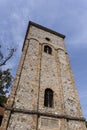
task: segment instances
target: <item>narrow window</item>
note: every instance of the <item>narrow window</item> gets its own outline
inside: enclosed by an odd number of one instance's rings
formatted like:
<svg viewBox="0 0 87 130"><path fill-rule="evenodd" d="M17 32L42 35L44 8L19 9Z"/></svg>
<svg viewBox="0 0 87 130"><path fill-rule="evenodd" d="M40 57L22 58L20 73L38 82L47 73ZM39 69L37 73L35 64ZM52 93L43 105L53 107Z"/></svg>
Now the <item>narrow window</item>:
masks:
<svg viewBox="0 0 87 130"><path fill-rule="evenodd" d="M44 106L49 107L53 107L53 91L50 89L46 89L44 95Z"/></svg>
<svg viewBox="0 0 87 130"><path fill-rule="evenodd" d="M44 48L44 52L49 53L47 54L52 54L52 48L47 45L45 45Z"/></svg>

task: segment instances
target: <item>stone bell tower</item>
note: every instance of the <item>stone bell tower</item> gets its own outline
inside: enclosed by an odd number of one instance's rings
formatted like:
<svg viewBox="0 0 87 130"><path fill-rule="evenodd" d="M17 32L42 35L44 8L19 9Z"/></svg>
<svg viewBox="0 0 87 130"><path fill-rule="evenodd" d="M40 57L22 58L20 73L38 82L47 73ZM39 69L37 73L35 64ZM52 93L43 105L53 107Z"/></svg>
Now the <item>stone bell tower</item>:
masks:
<svg viewBox="0 0 87 130"><path fill-rule="evenodd" d="M77 91L74 80L72 72L69 61L68 55L64 44L64 40L65 36L61 34L51 30L47 28L32 22L29 22L29 24L25 38L22 50L22 55L14 83L11 94L8 100L4 116L1 127L1 130L86 130L85 121L83 117L81 109Z"/></svg>

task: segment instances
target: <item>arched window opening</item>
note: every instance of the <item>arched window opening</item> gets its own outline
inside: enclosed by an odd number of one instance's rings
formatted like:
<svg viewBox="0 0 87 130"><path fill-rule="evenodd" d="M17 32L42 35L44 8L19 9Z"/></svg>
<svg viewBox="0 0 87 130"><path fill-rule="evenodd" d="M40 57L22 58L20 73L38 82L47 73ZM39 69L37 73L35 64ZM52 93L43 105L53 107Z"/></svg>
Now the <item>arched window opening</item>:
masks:
<svg viewBox="0 0 87 130"><path fill-rule="evenodd" d="M44 48L44 52L49 53L47 54L52 54L52 48L47 45L45 45Z"/></svg>
<svg viewBox="0 0 87 130"><path fill-rule="evenodd" d="M53 91L50 89L46 89L44 95L44 106L49 107L53 107Z"/></svg>

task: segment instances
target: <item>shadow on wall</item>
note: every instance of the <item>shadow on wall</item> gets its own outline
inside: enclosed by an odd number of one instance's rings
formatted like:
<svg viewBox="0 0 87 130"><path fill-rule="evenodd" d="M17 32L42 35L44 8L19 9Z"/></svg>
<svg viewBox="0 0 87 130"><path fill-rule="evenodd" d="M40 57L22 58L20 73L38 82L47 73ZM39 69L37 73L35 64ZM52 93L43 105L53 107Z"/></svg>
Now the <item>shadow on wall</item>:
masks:
<svg viewBox="0 0 87 130"><path fill-rule="evenodd" d="M87 120L86 122L86 129L87 127Z"/></svg>

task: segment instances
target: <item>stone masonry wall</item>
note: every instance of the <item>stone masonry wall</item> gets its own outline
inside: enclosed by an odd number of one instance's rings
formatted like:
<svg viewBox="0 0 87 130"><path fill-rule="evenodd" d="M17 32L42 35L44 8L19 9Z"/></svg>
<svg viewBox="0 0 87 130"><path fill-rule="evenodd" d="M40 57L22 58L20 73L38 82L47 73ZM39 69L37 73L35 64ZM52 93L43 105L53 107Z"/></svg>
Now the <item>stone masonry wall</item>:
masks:
<svg viewBox="0 0 87 130"><path fill-rule="evenodd" d="M67 115L76 116L74 117L82 116L81 114L81 110L78 99L76 96L76 90L75 92L76 88L73 86L75 85L72 81L72 80L69 68L69 64L66 59L66 55L64 51L62 50L58 50L58 55L60 64L61 74L62 87L63 91L64 100L64 104L65 110Z"/></svg>
<svg viewBox="0 0 87 130"><path fill-rule="evenodd" d="M15 82L12 91L11 95L8 101L7 106L11 107L18 110L22 110L21 112L17 112L17 111L12 112L6 111L5 114L3 122L2 129L0 130L20 130L18 129L25 130L86 130L85 125L85 123L81 121L77 121L73 119L69 120L65 117L69 116L74 118L79 117L77 118L83 117L79 101L77 92L74 81L69 62L64 43L64 39L62 37L58 36L46 31L39 28L31 25L29 29L25 40L25 44L23 50L21 62L19 68L17 72L18 74L18 79L16 74L16 77ZM46 88L49 88L53 90L53 106L52 108L46 107L44 105L44 93ZM52 53L51 55L44 52L44 46L47 45L51 47L52 49ZM41 113L44 115L39 115L34 113L30 115L27 111L32 111L37 113ZM45 115L43 114L51 114L54 116L53 117ZM62 116L62 118L57 118L58 115ZM6 119L9 118L9 121ZM46 39L48 38L49 40ZM6 126L3 125L5 124Z"/></svg>
<svg viewBox="0 0 87 130"><path fill-rule="evenodd" d="M38 42L34 40L30 40L29 45L26 56L24 64L22 70L21 78L20 79L19 86L17 90L16 96L15 98L14 107L18 108L31 110L34 109L32 110L37 110L37 104L38 94L39 74L39 69L38 71L39 67L38 69L39 65L38 63L39 55L39 44Z"/></svg>
<svg viewBox="0 0 87 130"><path fill-rule="evenodd" d="M18 109L29 110L35 110L37 111L38 92L39 74L39 69L38 71L39 64L38 66L39 52L39 44L38 42L34 40L30 40L28 49L26 55L24 63L22 70L19 84L16 94L15 98L14 105L13 107ZM9 122L8 130L12 129L15 130L19 130L19 129L21 125L21 129L28 130L36 130L37 118L36 116L33 116L25 114L26 115L22 114L14 113L15 114L11 114L10 124ZM13 120L15 120L15 124L14 122ZM23 116L23 120L22 118Z"/></svg>
<svg viewBox="0 0 87 130"><path fill-rule="evenodd" d="M52 50L52 55L50 55L46 53L43 51L44 45L42 47L42 54L41 63L41 67L40 82L40 90L39 94L40 92L39 97L39 110L42 111L50 112L58 114L63 114L63 106L62 93L60 84L58 72L57 68L57 64L56 60L55 51L53 47ZM46 89L49 88L53 90L54 98L53 96L54 100L53 98L54 101L53 104L53 108L50 108L44 107L44 97L45 89Z"/></svg>

